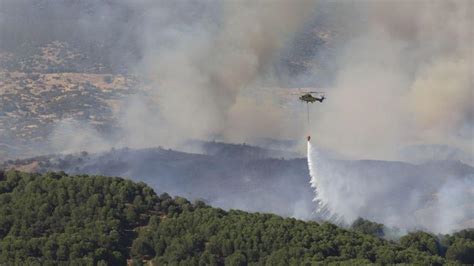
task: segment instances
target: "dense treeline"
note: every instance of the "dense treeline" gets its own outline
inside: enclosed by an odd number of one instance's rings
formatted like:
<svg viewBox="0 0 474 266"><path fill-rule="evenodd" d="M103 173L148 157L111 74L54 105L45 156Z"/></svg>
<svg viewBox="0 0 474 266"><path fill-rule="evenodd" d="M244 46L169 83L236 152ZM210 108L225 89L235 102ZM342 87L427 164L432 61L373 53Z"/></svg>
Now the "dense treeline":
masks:
<svg viewBox="0 0 474 266"><path fill-rule="evenodd" d="M44 263L50 261L75 261L80 264L89 263L96 263L102 260L114 264L124 264L128 255L127 246L131 241L133 226L142 223L140 214L151 209L156 203L156 197L153 191L143 183L134 183L130 181L118 178L78 176L71 177L61 173L50 173L43 175L29 174L13 171L8 171L2 177L0 183L0 227L1 247L0 263L31 264L35 262Z"/></svg>
<svg viewBox="0 0 474 266"><path fill-rule="evenodd" d="M376 237L343 229L328 223L305 222L289 218L285 219L271 214L248 213L234 210L227 212L218 209L208 208L200 208L192 212L185 211L179 215L174 215L163 220L153 219L147 227L141 229L138 237L132 245L132 255L143 258L156 257L152 260L158 265L173 264L184 261L189 265L245 265L254 263L268 265L309 265L313 262L322 262L326 263L344 261L353 264L367 264L372 262L383 263L421 263L440 264L444 261L441 257L406 248Z"/></svg>
<svg viewBox="0 0 474 266"><path fill-rule="evenodd" d="M63 173L31 174L13 171L0 173L0 264L57 264L62 262L93 265L99 264L124 265L129 258L136 265L150 260L154 265L245 265L249 264L268 265L310 265L316 262L331 263L366 264L370 263L387 264L396 263L441 264L448 262L474 263L474 230L466 230L439 238L423 232L415 232L402 237L398 243L379 238L383 225L359 219L353 226L353 230L347 230L328 223L305 222L290 218L282 218L276 215L244 212L232 210L227 212L220 209L212 208L199 201L192 203L181 197L172 198L166 194L157 196L152 189L142 183L135 183L124 179L99 176L69 176Z"/></svg>

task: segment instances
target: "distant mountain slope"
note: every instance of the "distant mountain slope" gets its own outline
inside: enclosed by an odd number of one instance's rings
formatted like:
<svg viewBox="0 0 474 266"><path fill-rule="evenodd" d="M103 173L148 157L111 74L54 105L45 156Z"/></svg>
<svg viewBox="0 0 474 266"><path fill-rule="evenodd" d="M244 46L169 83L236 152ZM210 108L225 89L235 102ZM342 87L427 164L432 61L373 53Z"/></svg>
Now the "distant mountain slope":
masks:
<svg viewBox="0 0 474 266"><path fill-rule="evenodd" d="M474 150L471 144L471 153L462 150L458 148L451 147L446 145L415 145L404 148L401 152L401 155L408 161L420 163L436 160L457 160L470 165L474 167L474 157L472 153Z"/></svg>
<svg viewBox="0 0 474 266"><path fill-rule="evenodd" d="M57 124L64 119L73 119L90 123L103 128L111 127L115 118L113 112L122 99L134 91L130 88L136 85L137 81L130 77L108 75L65 73L42 74L38 73L8 72L0 72L0 122L2 141L9 142L38 143L46 139ZM11 138L5 139L5 135Z"/></svg>
<svg viewBox="0 0 474 266"><path fill-rule="evenodd" d="M117 126L117 114L125 99L132 94L142 92L143 85L137 76L115 73L106 67L96 58L77 48L65 42L52 41L41 45L33 45L23 44L20 51L10 52L0 52L0 161L7 159L36 155L38 150L50 147L48 141L55 128L65 121L78 121L86 124L101 133L110 132Z"/></svg>
<svg viewBox="0 0 474 266"><path fill-rule="evenodd" d="M259 211L271 211L288 216L298 215L308 217L312 216L311 200L313 192L308 185L309 179L307 172L305 160L286 160L267 158L254 159L250 157L227 154L227 156L217 156L202 154L192 154L157 148L140 150L126 149L120 149L98 154L89 154L85 153L65 156L50 156L14 161L3 165L6 169L14 164L21 169L43 172L52 171L65 171L69 173L82 173L86 174L99 173L112 176L132 177L145 182L160 192L165 192L185 196L192 199L204 199L208 202L220 207ZM299 214L293 213L297 206L303 213ZM310 205L296 206L305 203ZM241 155L246 153L237 152Z"/></svg>
<svg viewBox="0 0 474 266"><path fill-rule="evenodd" d="M309 184L309 176L306 159L284 159L272 158L272 151L247 145L223 144L210 142L203 147L210 145L210 149L203 148L204 154L193 154L159 148L138 150L130 149L119 149L97 154L54 155L7 162L3 167L42 172L53 171L64 171L68 173L98 174L102 175L128 177L145 182L159 192L166 192L187 197L191 199L203 199L213 205L227 209L234 208L250 211L274 212L280 215L308 219L313 219L317 217L315 204L313 203L314 193ZM416 165L400 162L378 161L357 161L329 160L322 166L321 171L336 176L348 177L355 182L359 180L373 184L374 189L382 179L388 187L381 187L380 193L387 193L385 197L377 199L381 205L390 206L408 204L410 192L416 193L420 201L429 205L439 187L448 181L462 180L470 176L474 176L474 167L455 161L440 161ZM371 213L368 209L360 209L361 215ZM344 197L343 190L334 192ZM368 218L377 220L376 216Z"/></svg>
<svg viewBox="0 0 474 266"><path fill-rule="evenodd" d="M175 264L207 265L288 264L336 263L344 262L349 264L392 263L440 264L450 262L472 263L472 230L445 237L444 243L427 233L418 233L404 237L399 244L358 232L349 231L328 223L321 224L281 218L275 215L232 211L228 212L210 207L199 201L192 204L184 198L172 198L166 194L157 196L151 188L142 183L135 183L124 179L99 176L68 176L64 173L30 174L14 171L0 172L0 264L55 264L59 263L124 265L128 263L139 263L151 261L152 265Z"/></svg>

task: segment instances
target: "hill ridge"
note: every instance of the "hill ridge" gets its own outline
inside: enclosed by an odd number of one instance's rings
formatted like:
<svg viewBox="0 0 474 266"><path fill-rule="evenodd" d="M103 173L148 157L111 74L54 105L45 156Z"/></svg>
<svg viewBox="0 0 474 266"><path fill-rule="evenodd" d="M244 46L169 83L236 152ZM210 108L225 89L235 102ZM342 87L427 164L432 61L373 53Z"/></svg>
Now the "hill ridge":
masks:
<svg viewBox="0 0 474 266"><path fill-rule="evenodd" d="M271 214L251 213L235 210L226 211L208 206L202 201L191 202L181 197L171 198L168 194L156 195L152 189L143 183L137 183L121 178L81 175L69 176L64 173L31 174L15 171L0 172L0 209L3 214L0 218L1 248L0 263L82 263L124 265L127 259L139 264L147 260L157 265L179 263L192 265L201 264L217 265L290 263L305 264L313 262L326 263L334 262L356 264L379 263L420 263L441 264L448 261L440 256L457 259L466 259L464 252L469 251L470 231L451 236L447 251L432 255L430 247L416 246L411 242L428 243L436 238L428 234L415 238L411 237L399 244L362 233L343 229L329 223L304 222L293 218L284 218ZM27 209L29 214L23 213Z"/></svg>

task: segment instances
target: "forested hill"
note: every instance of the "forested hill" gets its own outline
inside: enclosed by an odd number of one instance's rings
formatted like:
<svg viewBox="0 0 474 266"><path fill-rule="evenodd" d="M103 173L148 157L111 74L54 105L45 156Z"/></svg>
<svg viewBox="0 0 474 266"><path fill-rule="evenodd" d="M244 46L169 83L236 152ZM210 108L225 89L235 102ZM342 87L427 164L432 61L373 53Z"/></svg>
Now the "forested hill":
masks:
<svg viewBox="0 0 474 266"><path fill-rule="evenodd" d="M166 193L182 196L192 200L203 199L213 206L228 209L239 209L252 212L268 212L287 217L295 217L306 220L318 218L319 213L315 213L312 201L315 195L313 190L308 183L310 179L306 158L292 159L276 157L274 151L253 146L210 142L202 144L200 154L160 148L132 149L127 148L115 149L98 153L83 153L43 156L17 160L10 160L0 164L0 169L14 169L22 171L43 173L64 171L69 174L81 174L115 176L130 178L136 181L143 181L157 193ZM412 197L400 196L411 194L420 200L420 210L432 207L439 197L438 190L445 185L449 186L453 182L469 182L474 174L474 168L458 161L437 161L417 165L408 163L389 161L364 161L328 160L322 167L332 176L350 177L361 184L379 182L390 185L377 192L378 211L369 207L361 211L360 216L382 221L386 215L385 210L396 208L403 210L408 206L413 206ZM464 208L462 204L469 204L474 195L466 185L465 197L460 202L450 201L454 204L451 208ZM474 213L466 212L466 217L458 217L462 222L460 228L473 227Z"/></svg>
<svg viewBox="0 0 474 266"><path fill-rule="evenodd" d="M347 230L328 223L305 222L290 218L282 218L273 214L250 213L233 210L228 212L208 206L200 201L192 203L181 197L172 198L166 194L158 195L147 185L120 178L81 175L69 176L63 173L31 174L14 171L0 172L0 264L11 265L57 264L63 262L79 264L123 265L127 262L138 265L148 261L155 265L245 265L249 264L268 265L308 265L315 262L345 262L349 264L388 263L440 264L448 262L474 263L474 230L465 230L450 236L444 236L440 239L427 233L415 232L401 238L399 242L391 242L368 234L370 227L358 224L355 230Z"/></svg>

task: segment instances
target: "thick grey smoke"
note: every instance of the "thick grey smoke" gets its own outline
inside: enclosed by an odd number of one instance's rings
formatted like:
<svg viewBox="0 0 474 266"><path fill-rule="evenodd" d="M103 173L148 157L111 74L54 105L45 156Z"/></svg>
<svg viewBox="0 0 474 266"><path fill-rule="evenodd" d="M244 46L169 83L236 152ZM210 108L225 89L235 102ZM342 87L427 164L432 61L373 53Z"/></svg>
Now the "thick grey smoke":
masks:
<svg viewBox="0 0 474 266"><path fill-rule="evenodd" d="M226 2L209 2L190 4L169 4L147 5L143 20L143 59L138 69L151 80L152 94L159 109L160 120L155 124L150 124L148 120L130 116L124 121L142 121L142 126L135 125L133 130L144 132L153 131L161 141L165 140L169 144L192 138L204 139L217 138L225 140L242 141L266 135L272 137L288 137L295 132L285 111L276 105L271 94L265 95L263 99L258 99L252 94L245 94L246 91L258 90L261 79L271 79L272 65L278 56L279 52L309 17L313 9L313 3L309 1L300 1L293 3L286 1L230 1ZM204 10L187 19L180 16L197 9Z"/></svg>
<svg viewBox="0 0 474 266"><path fill-rule="evenodd" d="M120 140L112 146L151 147L162 145L173 147L190 139L215 139L238 142L252 142L260 138L291 138L301 131L302 119L296 116L294 111L284 110L278 103L280 95L274 95L270 90L265 94L257 94L261 87L279 85L274 69L282 50L290 45L292 39L311 17L314 11L315 1L302 0L297 2L281 1L206 1L176 2L164 1L150 2L124 1L114 7L119 10L110 11L104 3L92 4L92 12L78 17L78 25L82 32L91 32L89 37L117 41L114 55L127 50L122 47L133 47L139 54L138 60L128 62L128 69L146 81L146 95L132 97L122 105L118 116ZM107 24L115 30L114 20L121 21L120 25L125 33L119 31L121 37L107 39ZM52 143L61 133L53 133ZM131 17L123 24L123 16ZM108 139L103 143L112 144ZM58 127L59 131L68 131ZM61 13L60 9L53 13Z"/></svg>
<svg viewBox="0 0 474 266"><path fill-rule="evenodd" d="M115 129L114 142L108 133L99 147L121 146L146 147L162 145L173 146L189 139L216 139L239 142L248 142L262 137L289 138L298 134L302 120L278 105L278 98L271 93L255 95L261 87L278 86L278 78L274 69L283 50L291 46L294 35L300 31L312 17L315 10L315 1L303 0L295 2L281 1L190 1L183 2L167 1L73 1L30 0L26 1L0 1L0 48L29 53L31 47L41 46L56 41L67 42L81 51L94 63L98 62L110 65L103 73L136 73L146 84L146 95L130 97L116 114L119 127ZM64 121L57 125L50 139L55 153L61 146L66 132L73 132L68 128L71 121ZM91 134L89 127L81 134L79 126L73 133L86 136ZM81 142L86 146L76 145L79 150L98 147Z"/></svg>
<svg viewBox="0 0 474 266"><path fill-rule="evenodd" d="M145 132L146 138L125 140L140 146L155 146L165 141L169 146L190 138L209 139L217 138L225 141L250 142L262 137L283 138L301 137L305 131L304 109L281 109L279 95L275 96L271 90L264 94L258 94L266 86L279 86L273 67L284 49L293 44L292 39L304 27L316 21L321 23L313 27L316 34L327 33L330 45L322 46L314 58L316 68L308 79L313 85L328 84L328 101L319 106L312 106L312 129L320 146L352 158L366 158L408 160L417 159L400 152L418 145L439 145L458 149L472 157L473 144L472 65L472 2L462 0L448 1L421 1L406 3L360 1L355 5L344 2L329 3L299 0L296 4L285 1L271 2L215 2L171 4L163 3L142 5L129 3L135 10L142 10L141 29L137 43L144 59L137 65L137 70L148 78L152 89L145 103L135 99L131 106L156 105L150 113L136 112L135 108L128 109L122 120L126 132Z"/></svg>
<svg viewBox="0 0 474 266"><path fill-rule="evenodd" d="M457 149L471 157L473 148L472 67L472 2L468 0L399 2L383 2L361 1L355 3L306 1L191 1L181 2L159 1L122 1L115 3L104 1L80 1L73 4L39 1L4 2L2 16L2 46L9 46L13 36L20 40L31 36L43 42L60 37L92 47L91 52L98 57L104 56L99 51L108 51L108 59L119 71L121 66L147 80L147 95L130 98L118 114L121 141L111 144L117 146L147 147L161 145L173 146L188 139L216 139L235 142L252 142L263 137L292 139L306 134L304 109L295 105L285 109L281 105L281 101L294 101L261 87L282 87L281 80L286 79L286 84L328 87L328 99L324 104L311 106L312 130L320 146L351 158L365 158L411 160L420 159L406 153L406 148L430 145ZM314 67L298 77L282 77L276 69L284 53L289 50L312 50L299 58L301 64ZM301 36L317 36L327 44L306 42ZM36 22L37 16L51 16L45 25Z"/></svg>
<svg viewBox="0 0 474 266"><path fill-rule="evenodd" d="M318 144L338 151L354 158L401 159L398 155L399 150L404 147L421 144L452 146L472 154L474 146L473 141L474 98L473 91L473 1L463 0L454 1L362 2L352 17L347 18L352 34L343 37L344 42L338 46L332 58L335 62L335 71L334 88L330 89L327 104L314 111L313 115L318 117L313 129L318 135Z"/></svg>
<svg viewBox="0 0 474 266"><path fill-rule="evenodd" d="M431 159L460 159L471 164L474 150L473 59L474 36L473 31L473 1L453 1L377 2L366 2L359 5L357 15L349 18L352 35L344 36L344 43L336 47L336 53L331 54L335 62L334 86L330 89L327 104L313 112L319 122L313 124L314 139L317 145L337 151L350 158L392 159L410 161L420 161L424 157ZM378 170L382 165L374 166L371 170L354 168L350 172L322 156L313 155L317 165L314 176L318 201L323 202L325 208L348 223L360 216L393 226L411 229L422 228L437 232L446 232L472 226L473 175L469 173L458 178L440 175L434 170L428 177L420 173L406 176L407 169L394 168L395 174L378 175Z"/></svg>

